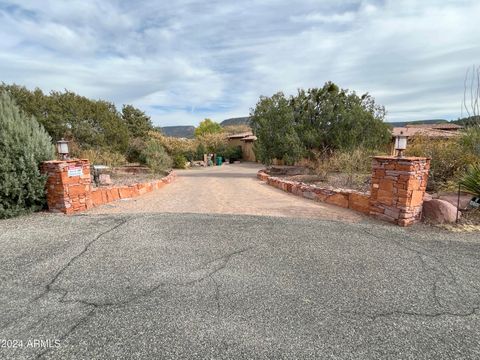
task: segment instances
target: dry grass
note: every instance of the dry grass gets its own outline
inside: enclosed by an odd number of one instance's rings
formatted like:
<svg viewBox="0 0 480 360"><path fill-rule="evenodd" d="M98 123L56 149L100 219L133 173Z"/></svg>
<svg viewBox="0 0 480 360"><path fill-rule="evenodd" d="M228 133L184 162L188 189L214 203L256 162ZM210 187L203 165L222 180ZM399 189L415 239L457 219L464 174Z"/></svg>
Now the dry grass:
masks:
<svg viewBox="0 0 480 360"><path fill-rule="evenodd" d="M84 150L79 153L79 158L84 159L88 159L92 165L105 165L110 167L114 167L123 165L127 163L125 156L119 153L106 150L99 149L95 150L91 149L89 150Z"/></svg>
<svg viewBox="0 0 480 360"><path fill-rule="evenodd" d="M319 176L316 174L303 175L281 176L283 178L288 180L306 183L315 185L319 187L324 187L339 188L350 189L365 192L370 191L370 174L357 174L333 173L329 173L324 176Z"/></svg>
<svg viewBox="0 0 480 360"><path fill-rule="evenodd" d="M460 224L472 225L480 225L480 209L468 209L470 210L462 211L462 216L459 220Z"/></svg>
<svg viewBox="0 0 480 360"><path fill-rule="evenodd" d="M319 153L312 153L313 159L302 159L296 164L309 169L310 175L299 175L286 177L292 180L300 181L313 184L324 187L328 186L336 188L347 188L365 192L370 190L371 166L371 156L380 154L374 151L358 148L352 151L339 151L329 154Z"/></svg>

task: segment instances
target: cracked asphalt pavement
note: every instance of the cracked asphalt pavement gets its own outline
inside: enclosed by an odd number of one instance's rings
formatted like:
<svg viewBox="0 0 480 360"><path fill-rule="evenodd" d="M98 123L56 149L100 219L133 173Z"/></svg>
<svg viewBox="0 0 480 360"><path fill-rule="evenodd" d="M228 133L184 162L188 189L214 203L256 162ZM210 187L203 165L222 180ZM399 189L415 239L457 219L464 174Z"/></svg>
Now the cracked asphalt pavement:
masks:
<svg viewBox="0 0 480 360"><path fill-rule="evenodd" d="M418 359L480 359L480 240L478 234L454 234L421 226L405 229L367 220L355 223L314 219L298 219L283 217L183 213L179 214L94 214L71 216L36 214L0 222L0 359L7 359L268 359L296 358L375 359L395 358ZM44 341L43 346L26 346L35 339ZM15 340L24 346L11 347ZM55 341L51 347L45 340Z"/></svg>

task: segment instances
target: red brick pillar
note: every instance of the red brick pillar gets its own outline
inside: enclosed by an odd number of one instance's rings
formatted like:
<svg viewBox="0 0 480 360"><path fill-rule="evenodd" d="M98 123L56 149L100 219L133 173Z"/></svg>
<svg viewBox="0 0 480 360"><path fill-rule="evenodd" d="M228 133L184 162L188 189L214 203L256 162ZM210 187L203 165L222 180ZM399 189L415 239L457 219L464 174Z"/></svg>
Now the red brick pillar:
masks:
<svg viewBox="0 0 480 360"><path fill-rule="evenodd" d="M41 166L41 172L48 175L46 187L48 209L52 212L62 212L67 214L71 214L76 212L85 210L93 206L90 194L91 190L90 165L88 160L71 159L73 160L51 161L43 162Z"/></svg>
<svg viewBox="0 0 480 360"><path fill-rule="evenodd" d="M422 205L427 183L430 165L430 159L417 157L408 157L400 158L389 156L377 156L373 158L372 167L371 192L369 207L371 216L403 226L408 226L421 220Z"/></svg>

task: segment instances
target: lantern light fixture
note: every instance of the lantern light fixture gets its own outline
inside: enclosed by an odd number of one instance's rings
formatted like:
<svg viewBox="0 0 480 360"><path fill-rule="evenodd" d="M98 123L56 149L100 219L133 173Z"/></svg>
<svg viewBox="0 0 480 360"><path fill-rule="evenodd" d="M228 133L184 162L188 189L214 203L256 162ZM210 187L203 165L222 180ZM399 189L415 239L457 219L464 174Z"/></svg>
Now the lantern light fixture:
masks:
<svg viewBox="0 0 480 360"><path fill-rule="evenodd" d="M407 145L407 136L405 136L402 130L399 135L395 137L395 150L397 154L397 157L403 157L403 153L406 149Z"/></svg>
<svg viewBox="0 0 480 360"><path fill-rule="evenodd" d="M68 145L69 141L68 141L63 138L61 140L57 141L57 151L61 160L67 160L69 157L69 149Z"/></svg>

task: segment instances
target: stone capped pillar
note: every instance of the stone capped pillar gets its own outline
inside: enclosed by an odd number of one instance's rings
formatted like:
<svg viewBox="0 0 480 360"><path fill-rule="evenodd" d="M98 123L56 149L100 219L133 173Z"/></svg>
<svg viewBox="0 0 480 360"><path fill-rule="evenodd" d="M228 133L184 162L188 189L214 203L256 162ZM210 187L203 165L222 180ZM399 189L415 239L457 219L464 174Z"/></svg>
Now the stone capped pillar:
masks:
<svg viewBox="0 0 480 360"><path fill-rule="evenodd" d="M41 164L41 172L47 175L47 179L46 188L48 209L52 212L62 212L66 214L71 214L76 212L85 210L92 207L90 167L89 161L85 159L73 159L71 160L62 160L46 161Z"/></svg>
<svg viewBox="0 0 480 360"><path fill-rule="evenodd" d="M369 205L369 212L371 216L397 224L401 226L408 226L421 220L421 216L424 196L428 179L430 164L430 159L421 157L405 157L401 158L390 156L374 156L372 164L371 195Z"/></svg>

